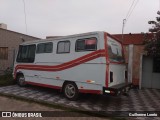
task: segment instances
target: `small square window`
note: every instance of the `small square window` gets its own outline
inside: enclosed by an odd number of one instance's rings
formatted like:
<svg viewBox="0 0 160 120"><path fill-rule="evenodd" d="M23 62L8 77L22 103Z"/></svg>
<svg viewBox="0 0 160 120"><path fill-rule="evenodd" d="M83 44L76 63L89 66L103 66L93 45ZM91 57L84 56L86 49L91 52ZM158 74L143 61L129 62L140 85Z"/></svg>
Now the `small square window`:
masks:
<svg viewBox="0 0 160 120"><path fill-rule="evenodd" d="M95 37L93 38L79 39L76 41L76 48L75 49L77 52L82 51L93 51L97 49L97 40Z"/></svg>
<svg viewBox="0 0 160 120"><path fill-rule="evenodd" d="M37 45L37 49L36 53L52 53L53 47L53 43L51 42L47 42L49 43L41 43Z"/></svg>
<svg viewBox="0 0 160 120"><path fill-rule="evenodd" d="M70 41L60 41L59 43L58 41L57 49L57 53L69 53L70 51Z"/></svg>

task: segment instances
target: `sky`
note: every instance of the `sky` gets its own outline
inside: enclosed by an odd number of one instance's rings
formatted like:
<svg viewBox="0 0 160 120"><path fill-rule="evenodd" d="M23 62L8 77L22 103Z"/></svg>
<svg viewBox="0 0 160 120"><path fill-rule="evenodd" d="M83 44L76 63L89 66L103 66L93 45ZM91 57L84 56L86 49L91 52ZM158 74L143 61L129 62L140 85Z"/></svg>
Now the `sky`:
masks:
<svg viewBox="0 0 160 120"><path fill-rule="evenodd" d="M26 20L27 26L26 28L25 20L24 7L23 0L0 0L0 23L6 23L8 30L10 30L30 35L35 37L44 38L47 36L60 36L69 35L88 32L97 31L105 31L111 34L121 34L122 32L123 19L125 19L133 0L25 0L25 6ZM129 18L128 18L124 28L124 33L139 33L143 32L145 33L149 31L147 30L153 26L148 24L148 21L155 20L157 16L157 12L160 8L160 0L139 0L132 13ZM27 32L26 30L27 27Z"/></svg>

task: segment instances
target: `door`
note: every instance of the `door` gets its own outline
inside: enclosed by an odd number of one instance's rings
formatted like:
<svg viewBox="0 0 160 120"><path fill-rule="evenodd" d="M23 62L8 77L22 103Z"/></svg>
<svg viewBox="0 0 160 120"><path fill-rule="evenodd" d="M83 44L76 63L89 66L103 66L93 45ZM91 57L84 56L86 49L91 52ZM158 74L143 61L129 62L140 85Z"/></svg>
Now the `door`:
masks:
<svg viewBox="0 0 160 120"><path fill-rule="evenodd" d="M157 66L157 64L156 64L154 59L151 57L143 56L142 72L142 87L145 88L153 88L160 89L160 72L156 71L155 70L155 66Z"/></svg>

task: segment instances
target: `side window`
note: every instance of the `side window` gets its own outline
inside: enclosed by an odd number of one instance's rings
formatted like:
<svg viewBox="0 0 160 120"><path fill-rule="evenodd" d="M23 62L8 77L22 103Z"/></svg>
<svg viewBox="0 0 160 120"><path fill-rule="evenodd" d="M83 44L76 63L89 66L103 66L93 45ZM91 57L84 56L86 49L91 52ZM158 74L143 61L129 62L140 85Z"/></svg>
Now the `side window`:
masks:
<svg viewBox="0 0 160 120"><path fill-rule="evenodd" d="M47 42L49 43L41 43L37 45L37 48L36 53L52 53L53 47L53 43L51 42Z"/></svg>
<svg viewBox="0 0 160 120"><path fill-rule="evenodd" d="M70 41L60 41L59 43L58 41L57 48L57 53L69 53L70 51Z"/></svg>
<svg viewBox="0 0 160 120"><path fill-rule="evenodd" d="M79 39L76 41L76 45L75 50L76 52L83 51L95 51L97 48L97 38L93 37L94 38Z"/></svg>
<svg viewBox="0 0 160 120"><path fill-rule="evenodd" d="M18 55L16 61L18 62L29 63L33 63L35 58L35 53L36 45L26 45L24 46L20 46L19 49Z"/></svg>

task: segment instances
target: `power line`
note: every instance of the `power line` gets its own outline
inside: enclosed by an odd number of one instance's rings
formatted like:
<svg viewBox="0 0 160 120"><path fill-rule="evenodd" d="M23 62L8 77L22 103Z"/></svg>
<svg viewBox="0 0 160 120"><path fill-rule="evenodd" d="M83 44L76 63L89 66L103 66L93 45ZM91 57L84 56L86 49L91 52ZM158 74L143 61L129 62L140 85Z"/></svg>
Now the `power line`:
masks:
<svg viewBox="0 0 160 120"><path fill-rule="evenodd" d="M25 0L23 0L24 10L25 21L25 25L26 33L27 35L27 19L26 14L26 10L25 5L26 7L25 3Z"/></svg>
<svg viewBox="0 0 160 120"><path fill-rule="evenodd" d="M129 12L128 10L125 20L126 18L125 24L126 24L128 20L132 13L139 1L140 0L133 0L133 1L129 9Z"/></svg>
<svg viewBox="0 0 160 120"><path fill-rule="evenodd" d="M124 28L128 20L136 6L139 0L135 1L137 0L133 0L133 1L129 9L129 11L128 11L125 19L123 19L122 32L122 43L124 39L123 33L124 31Z"/></svg>
<svg viewBox="0 0 160 120"><path fill-rule="evenodd" d="M128 16L130 12L132 7L133 7L135 0L133 0L133 1L130 7L125 19L129 17Z"/></svg>
<svg viewBox="0 0 160 120"><path fill-rule="evenodd" d="M128 16L128 18L126 18L128 21L129 18L136 6L139 1L140 0L137 0L133 8Z"/></svg>

